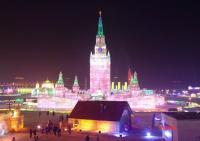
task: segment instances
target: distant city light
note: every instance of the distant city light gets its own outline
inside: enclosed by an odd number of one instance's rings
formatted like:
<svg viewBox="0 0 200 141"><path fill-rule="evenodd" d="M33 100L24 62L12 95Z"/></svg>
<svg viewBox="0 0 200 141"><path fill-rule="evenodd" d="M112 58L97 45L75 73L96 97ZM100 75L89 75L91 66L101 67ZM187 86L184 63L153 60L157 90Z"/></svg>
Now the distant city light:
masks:
<svg viewBox="0 0 200 141"><path fill-rule="evenodd" d="M18 76L20 77L15 77L16 80L24 80L24 77L22 77Z"/></svg>

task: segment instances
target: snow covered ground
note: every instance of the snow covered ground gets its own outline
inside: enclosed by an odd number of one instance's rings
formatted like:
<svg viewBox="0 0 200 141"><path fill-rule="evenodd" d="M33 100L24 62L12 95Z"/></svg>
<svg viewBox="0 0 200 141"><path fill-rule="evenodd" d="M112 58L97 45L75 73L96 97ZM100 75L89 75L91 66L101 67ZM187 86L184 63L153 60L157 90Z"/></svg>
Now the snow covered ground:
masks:
<svg viewBox="0 0 200 141"><path fill-rule="evenodd" d="M40 116L39 117L39 111L23 111L22 113L24 116L24 125L27 130L26 130L22 133L10 133L0 137L0 141L12 141L12 137L16 137L16 141L34 141L33 137L30 140L28 131L31 127L32 129L37 127L37 125L42 125L40 126L46 125L48 120L51 120L54 124L58 124L59 118L62 115L66 116L66 113L55 113L55 115L53 115L51 111L48 116L47 112L42 111ZM152 113L137 113L135 116L136 119L140 119L138 123L139 125L136 124L137 122L134 122L133 126L135 127L140 126L140 130L139 131L133 130L133 134L130 135L122 138L111 135L99 134L99 141L161 141L163 140L158 137L145 137L144 134L143 129L151 125ZM90 137L90 141L97 141L97 137L98 133L92 133L74 132L70 135L65 132L63 132L61 137L56 137L53 135L48 135L39 133L38 136L39 136L39 140L37 141L85 141L85 137L88 133Z"/></svg>
<svg viewBox="0 0 200 141"><path fill-rule="evenodd" d="M86 134L87 135L89 135L90 139L90 141L97 141L97 134L87 133L81 133L73 132L73 133L69 135L68 133L62 133L61 137L54 136L53 134L49 135L43 134L38 134L39 138L39 140L37 141L85 141ZM162 139L155 137L148 138L144 137L133 136L125 137L122 138L108 135L101 135L103 134L99 135L99 141L163 141ZM16 139L16 141L34 141L34 138L30 138L28 133L11 133L1 137L0 136L0 141L12 141L12 137L15 137Z"/></svg>

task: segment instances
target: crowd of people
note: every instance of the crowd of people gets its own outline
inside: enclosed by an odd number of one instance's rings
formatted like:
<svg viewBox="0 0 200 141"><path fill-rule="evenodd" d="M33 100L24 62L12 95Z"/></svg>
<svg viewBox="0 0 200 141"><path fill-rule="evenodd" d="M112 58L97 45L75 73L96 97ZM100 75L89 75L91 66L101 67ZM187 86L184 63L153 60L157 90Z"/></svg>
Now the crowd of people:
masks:
<svg viewBox="0 0 200 141"><path fill-rule="evenodd" d="M39 141L39 138L38 133L47 134L45 135L49 134L56 135L54 136L60 137L61 135L62 130L59 125L55 124L50 120L49 119L46 125L47 126L39 126L32 129L29 129L29 137L34 139L34 141ZM68 123L68 115L66 115L67 127L68 128L63 129L63 131L67 131L68 134L71 134L71 130L72 126L69 124ZM64 120L64 116L62 115L60 116L59 117L59 123L62 123ZM84 140L86 141L90 141L90 136L88 135L86 135ZM97 141L99 141L99 136L97 136ZM12 141L15 141L15 137L14 138L13 136ZM39 112L39 117L41 116L41 112ZM52 114L54 117L55 113L55 112L53 112ZM49 112L47 112L47 115L49 115Z"/></svg>
<svg viewBox="0 0 200 141"><path fill-rule="evenodd" d="M52 134L52 133L56 136L60 137L61 135L61 128L57 126L54 124L53 123L50 119L45 127L40 127L38 130L34 129L30 129L29 131L30 137L31 139L33 135L35 140L36 141L38 140L37 132L41 132L43 134Z"/></svg>
<svg viewBox="0 0 200 141"><path fill-rule="evenodd" d="M34 137L34 140L37 141L38 141L39 138L37 134L37 130L35 129L31 129L30 128L29 133L30 138Z"/></svg>

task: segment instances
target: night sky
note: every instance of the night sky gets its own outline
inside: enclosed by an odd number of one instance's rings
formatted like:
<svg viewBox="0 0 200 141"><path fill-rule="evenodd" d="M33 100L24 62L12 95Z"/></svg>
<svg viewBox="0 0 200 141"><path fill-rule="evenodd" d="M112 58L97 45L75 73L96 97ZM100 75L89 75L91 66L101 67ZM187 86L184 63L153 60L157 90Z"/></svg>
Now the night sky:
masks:
<svg viewBox="0 0 200 141"><path fill-rule="evenodd" d="M14 1L0 2L0 82L10 82L15 81L16 76L24 77L26 82L44 81L47 77L51 80L57 80L59 71L63 72L67 85L71 84L76 73L83 88L84 84L84 79L87 78L89 83L89 58L90 52L94 49L98 18L98 11L101 10L107 47L111 55L111 64L112 80L114 80L114 76L118 76L118 81L126 81L128 69L130 67L138 72L139 81L142 88L174 88L184 87L191 85L200 85L200 4L189 1L186 2L182 1L161 1L151 0L134 2L133 0L119 2L115 1L107 2L102 0L90 2L76 2L49 0L18 0Z"/></svg>

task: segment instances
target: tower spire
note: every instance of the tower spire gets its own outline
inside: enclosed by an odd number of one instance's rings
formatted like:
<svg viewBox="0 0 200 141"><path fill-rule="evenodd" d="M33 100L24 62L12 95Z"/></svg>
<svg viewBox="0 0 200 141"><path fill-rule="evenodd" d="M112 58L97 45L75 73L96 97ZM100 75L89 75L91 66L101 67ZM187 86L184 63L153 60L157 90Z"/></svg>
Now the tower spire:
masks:
<svg viewBox="0 0 200 141"><path fill-rule="evenodd" d="M128 70L128 86L130 84L132 77L132 73L130 67Z"/></svg>
<svg viewBox="0 0 200 141"><path fill-rule="evenodd" d="M99 16L101 17L101 9L99 12Z"/></svg>
<svg viewBox="0 0 200 141"><path fill-rule="evenodd" d="M57 83L59 85L64 85L63 75L61 71L59 74L59 77Z"/></svg>
<svg viewBox="0 0 200 141"><path fill-rule="evenodd" d="M74 83L72 88L73 92L78 93L80 88L79 85L77 76L75 74L75 78Z"/></svg>
<svg viewBox="0 0 200 141"><path fill-rule="evenodd" d="M73 86L79 86L77 75L75 75L75 78Z"/></svg>
<svg viewBox="0 0 200 141"><path fill-rule="evenodd" d="M104 36L103 29L102 16L101 18L102 13L103 12L99 11L99 16L98 27L97 36Z"/></svg>
<svg viewBox="0 0 200 141"><path fill-rule="evenodd" d="M138 85L138 83L137 72L135 70L134 75L131 76L131 80L130 84L134 85Z"/></svg>

